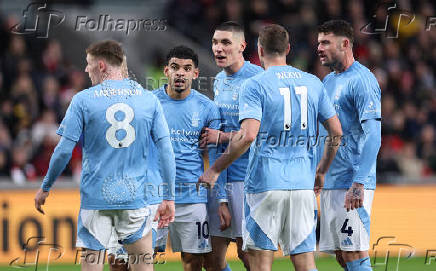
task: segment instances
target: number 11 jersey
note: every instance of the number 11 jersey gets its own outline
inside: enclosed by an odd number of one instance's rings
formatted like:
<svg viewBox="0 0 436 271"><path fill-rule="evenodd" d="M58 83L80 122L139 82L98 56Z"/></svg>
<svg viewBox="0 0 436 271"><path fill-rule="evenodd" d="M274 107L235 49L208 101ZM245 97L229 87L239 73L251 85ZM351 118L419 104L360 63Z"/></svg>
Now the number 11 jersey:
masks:
<svg viewBox="0 0 436 271"><path fill-rule="evenodd" d="M290 66L272 66L265 71L247 80L244 85L239 100L239 120L250 119L255 119L261 122L258 136L251 146L248 167L244 185L247 193L258 193L275 190L288 190L313 189L315 173L314 154L316 142L317 121L323 122L335 115L335 110L325 92L323 85L319 79L313 75L302 71Z"/></svg>
<svg viewBox="0 0 436 271"><path fill-rule="evenodd" d="M83 134L83 152L81 182L80 188L81 196L81 208L101 210L108 209L138 209L147 205L147 199L145 193L147 182L147 164L150 144L150 140L157 141L165 137L169 137L168 127L159 100L150 92L145 90L135 81L125 79L123 80L107 80L100 84L80 92L74 96L63 120L57 132L60 135L77 142Z"/></svg>

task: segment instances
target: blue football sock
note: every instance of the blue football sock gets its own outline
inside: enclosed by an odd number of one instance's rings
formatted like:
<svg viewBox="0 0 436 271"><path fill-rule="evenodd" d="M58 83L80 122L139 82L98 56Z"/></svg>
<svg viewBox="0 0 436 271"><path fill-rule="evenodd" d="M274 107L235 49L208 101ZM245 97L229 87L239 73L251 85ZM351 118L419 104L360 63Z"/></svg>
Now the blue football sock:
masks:
<svg viewBox="0 0 436 271"><path fill-rule="evenodd" d="M232 271L228 264L227 264L226 268L221 271Z"/></svg>
<svg viewBox="0 0 436 271"><path fill-rule="evenodd" d="M349 271L372 271L371 264L370 266L370 261L369 257L364 257L366 258L359 259L351 262L347 262L346 264Z"/></svg>
<svg viewBox="0 0 436 271"><path fill-rule="evenodd" d="M360 259L360 267L359 271L372 271L372 269L370 259L369 257L365 257L365 258Z"/></svg>

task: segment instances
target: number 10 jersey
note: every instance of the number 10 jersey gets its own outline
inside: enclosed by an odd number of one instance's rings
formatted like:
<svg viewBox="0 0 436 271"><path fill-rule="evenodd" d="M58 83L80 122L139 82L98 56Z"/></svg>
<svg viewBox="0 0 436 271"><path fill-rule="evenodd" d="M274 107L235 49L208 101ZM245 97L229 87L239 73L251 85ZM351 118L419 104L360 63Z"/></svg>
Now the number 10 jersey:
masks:
<svg viewBox="0 0 436 271"><path fill-rule="evenodd" d="M169 137L168 127L159 101L151 92L145 90L135 81L125 79L123 80L107 80L100 84L80 92L74 96L63 120L57 132L60 135L77 142L83 134L83 152L81 182L80 190L81 194L81 208L102 210L107 209L138 209L148 205L145 193L147 185L147 164L150 144L150 140L157 141L165 137Z"/></svg>

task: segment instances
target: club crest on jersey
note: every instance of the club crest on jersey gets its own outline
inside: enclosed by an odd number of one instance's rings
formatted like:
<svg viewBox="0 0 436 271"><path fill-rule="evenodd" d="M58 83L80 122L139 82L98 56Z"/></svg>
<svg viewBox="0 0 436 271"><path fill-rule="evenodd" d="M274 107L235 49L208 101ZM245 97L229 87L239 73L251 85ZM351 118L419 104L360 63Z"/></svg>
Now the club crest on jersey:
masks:
<svg viewBox="0 0 436 271"><path fill-rule="evenodd" d="M343 88L343 85L339 85L336 89L335 96L335 100L338 100Z"/></svg>
<svg viewBox="0 0 436 271"><path fill-rule="evenodd" d="M232 99L233 101L237 101L239 96L239 87L235 86L233 88L233 92Z"/></svg>
<svg viewBox="0 0 436 271"><path fill-rule="evenodd" d="M191 123L192 126L194 127L198 127L199 125L199 114L198 112L194 112L192 116Z"/></svg>

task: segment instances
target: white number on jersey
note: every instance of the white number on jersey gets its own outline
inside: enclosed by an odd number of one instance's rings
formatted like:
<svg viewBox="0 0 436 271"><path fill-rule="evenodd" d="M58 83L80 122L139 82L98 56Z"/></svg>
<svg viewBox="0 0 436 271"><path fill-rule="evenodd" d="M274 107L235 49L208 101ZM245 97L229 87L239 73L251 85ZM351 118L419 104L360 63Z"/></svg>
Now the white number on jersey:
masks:
<svg viewBox="0 0 436 271"><path fill-rule="evenodd" d="M106 132L106 139L109 144L114 148L124 148L128 146L135 141L136 137L135 131L134 127L130 124L134 117L134 112L132 108L128 105L124 103L117 103L107 108L106 113L106 119L111 125ZM116 136L116 130L126 130L126 135L122 140L118 140ZM124 113L124 118L121 122L115 119L115 113L119 111Z"/></svg>
<svg viewBox="0 0 436 271"><path fill-rule="evenodd" d="M292 118L292 112L290 94L290 89L288 88L279 88L280 92L280 93L283 97L284 101L284 130L288 132L291 128ZM297 95L301 95L300 104L301 123L300 126L301 130L303 130L307 129L307 88L306 86L297 86L299 87L295 87L295 92Z"/></svg>

